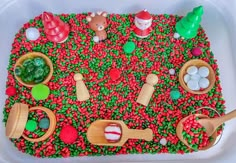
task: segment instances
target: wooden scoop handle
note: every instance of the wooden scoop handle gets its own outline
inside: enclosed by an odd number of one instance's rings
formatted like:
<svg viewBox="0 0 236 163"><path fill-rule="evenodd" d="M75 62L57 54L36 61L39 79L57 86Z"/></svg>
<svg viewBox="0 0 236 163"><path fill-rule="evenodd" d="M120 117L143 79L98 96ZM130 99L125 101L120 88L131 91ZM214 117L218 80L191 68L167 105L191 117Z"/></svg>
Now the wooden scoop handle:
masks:
<svg viewBox="0 0 236 163"><path fill-rule="evenodd" d="M215 118L211 120L214 125L215 128L218 128L220 125L229 120L231 120L231 119L236 117L236 110L232 111L229 113L223 116L216 118Z"/></svg>
<svg viewBox="0 0 236 163"><path fill-rule="evenodd" d="M147 141L151 141L153 138L153 133L151 129L147 128L148 129L143 130L129 129L126 135L128 137L126 138L133 139L143 139Z"/></svg>

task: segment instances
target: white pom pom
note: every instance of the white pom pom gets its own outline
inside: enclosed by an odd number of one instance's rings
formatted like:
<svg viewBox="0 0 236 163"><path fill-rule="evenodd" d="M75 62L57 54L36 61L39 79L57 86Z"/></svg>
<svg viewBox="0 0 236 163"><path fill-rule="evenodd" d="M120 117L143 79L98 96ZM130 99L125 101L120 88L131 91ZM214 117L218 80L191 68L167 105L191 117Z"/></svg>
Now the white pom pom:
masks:
<svg viewBox="0 0 236 163"><path fill-rule="evenodd" d="M175 32L173 37L176 39L177 39L181 36L177 33L176 34Z"/></svg>
<svg viewBox="0 0 236 163"><path fill-rule="evenodd" d="M93 41L97 43L98 41L99 43L99 37L98 36L94 36L93 39Z"/></svg>
<svg viewBox="0 0 236 163"><path fill-rule="evenodd" d="M167 144L167 140L164 138L163 137L160 141L160 144L164 146Z"/></svg>
<svg viewBox="0 0 236 163"><path fill-rule="evenodd" d="M171 68L173 69L169 69L169 73L170 75L174 75L175 73L175 69Z"/></svg>
<svg viewBox="0 0 236 163"><path fill-rule="evenodd" d="M36 28L31 27L31 28L26 29L25 34L27 39L30 40L34 41L38 39L40 36L39 30Z"/></svg>

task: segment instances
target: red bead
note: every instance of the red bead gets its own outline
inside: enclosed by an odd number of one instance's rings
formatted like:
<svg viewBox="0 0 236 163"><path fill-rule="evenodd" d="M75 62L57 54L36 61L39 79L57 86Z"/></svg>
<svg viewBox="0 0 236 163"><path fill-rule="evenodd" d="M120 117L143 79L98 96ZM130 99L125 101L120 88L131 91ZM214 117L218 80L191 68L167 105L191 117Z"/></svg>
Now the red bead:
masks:
<svg viewBox="0 0 236 163"><path fill-rule="evenodd" d="M112 80L114 81L120 78L121 73L118 69L114 68L110 70L109 74Z"/></svg>
<svg viewBox="0 0 236 163"><path fill-rule="evenodd" d="M71 144L75 142L78 136L77 130L72 126L68 125L66 126L64 126L61 131L59 136L62 141L67 144Z"/></svg>
<svg viewBox="0 0 236 163"><path fill-rule="evenodd" d="M7 88L5 94L9 96L13 96L16 95L17 91L15 87L13 87L11 86Z"/></svg>

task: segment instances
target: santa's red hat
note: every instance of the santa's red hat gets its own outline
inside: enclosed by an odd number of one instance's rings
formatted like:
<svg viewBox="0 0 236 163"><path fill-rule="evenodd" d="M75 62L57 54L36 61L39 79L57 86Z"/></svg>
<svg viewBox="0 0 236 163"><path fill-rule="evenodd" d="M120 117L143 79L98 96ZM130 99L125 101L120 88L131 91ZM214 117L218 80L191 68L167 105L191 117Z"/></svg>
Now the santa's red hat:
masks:
<svg viewBox="0 0 236 163"><path fill-rule="evenodd" d="M152 21L152 17L150 13L145 9L146 10L143 10L139 12L135 15L135 19L139 21L140 22L148 22Z"/></svg>

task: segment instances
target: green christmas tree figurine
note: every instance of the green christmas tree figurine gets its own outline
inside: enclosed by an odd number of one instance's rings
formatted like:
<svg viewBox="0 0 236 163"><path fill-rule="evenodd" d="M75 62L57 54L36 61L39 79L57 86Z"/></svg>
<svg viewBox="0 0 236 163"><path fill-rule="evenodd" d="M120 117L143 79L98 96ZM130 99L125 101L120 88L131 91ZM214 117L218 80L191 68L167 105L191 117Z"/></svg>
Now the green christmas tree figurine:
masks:
<svg viewBox="0 0 236 163"><path fill-rule="evenodd" d="M194 8L192 12L190 12L184 17L179 21L177 22L176 26L176 30L180 36L184 37L186 39L194 38L197 35L201 20L201 16L203 15L203 7L201 6L197 6L199 7Z"/></svg>

